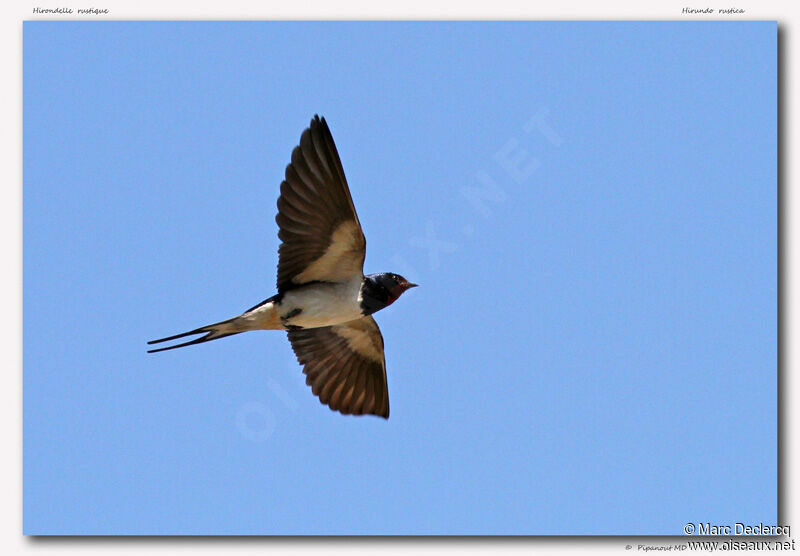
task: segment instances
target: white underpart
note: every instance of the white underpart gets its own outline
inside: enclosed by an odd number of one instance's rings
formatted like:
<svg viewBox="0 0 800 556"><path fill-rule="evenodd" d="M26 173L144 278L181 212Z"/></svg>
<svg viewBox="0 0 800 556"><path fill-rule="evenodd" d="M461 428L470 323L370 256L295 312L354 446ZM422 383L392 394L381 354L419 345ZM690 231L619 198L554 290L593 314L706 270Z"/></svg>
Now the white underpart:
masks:
<svg viewBox="0 0 800 556"><path fill-rule="evenodd" d="M285 324L307 328L313 328L338 324L354 320L363 316L360 304L360 291L362 283L361 275L347 282L341 283L318 283L300 287L286 292L280 304L279 309L281 317L285 317L300 309L300 313L286 320Z"/></svg>

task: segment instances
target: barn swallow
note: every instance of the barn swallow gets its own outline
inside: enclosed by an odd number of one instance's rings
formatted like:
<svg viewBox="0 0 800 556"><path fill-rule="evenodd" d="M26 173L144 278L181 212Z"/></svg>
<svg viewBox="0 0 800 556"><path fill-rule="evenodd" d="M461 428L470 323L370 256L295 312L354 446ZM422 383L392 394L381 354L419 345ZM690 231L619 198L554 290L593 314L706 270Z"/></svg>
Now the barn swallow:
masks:
<svg viewBox="0 0 800 556"><path fill-rule="evenodd" d="M206 342L252 330L286 330L290 342L314 395L333 410L352 415L372 414L389 419L389 405L383 340L379 327L371 315L395 302L404 292L416 285L395 273L363 274L366 243L334 141L325 119L315 116L294 149L281 186L276 219L280 239L276 294L236 317L179 334L148 342L154 344L200 334L204 335L184 343L148 351L153 353Z"/></svg>

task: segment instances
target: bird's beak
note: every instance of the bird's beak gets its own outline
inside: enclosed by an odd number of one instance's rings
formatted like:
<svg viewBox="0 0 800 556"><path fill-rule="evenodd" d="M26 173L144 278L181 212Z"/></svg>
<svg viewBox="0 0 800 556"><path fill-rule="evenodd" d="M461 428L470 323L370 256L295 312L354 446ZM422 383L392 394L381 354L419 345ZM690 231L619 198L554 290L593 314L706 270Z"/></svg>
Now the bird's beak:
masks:
<svg viewBox="0 0 800 556"><path fill-rule="evenodd" d="M406 288L408 289L419 286L418 285L418 284L408 282L406 285Z"/></svg>

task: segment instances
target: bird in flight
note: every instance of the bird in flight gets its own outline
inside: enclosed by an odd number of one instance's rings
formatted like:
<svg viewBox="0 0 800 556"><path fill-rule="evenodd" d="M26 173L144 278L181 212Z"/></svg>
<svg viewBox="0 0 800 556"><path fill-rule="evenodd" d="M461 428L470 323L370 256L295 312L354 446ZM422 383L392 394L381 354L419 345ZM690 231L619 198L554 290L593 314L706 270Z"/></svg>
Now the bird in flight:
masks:
<svg viewBox="0 0 800 556"><path fill-rule="evenodd" d="M415 284L395 273L363 274L366 243L333 138L325 119L315 116L294 149L281 186L276 219L280 241L276 294L236 317L147 343L155 344L201 334L198 338L172 346L149 350L153 353L206 342L252 330L286 330L290 342L314 395L333 410L352 415L372 414L389 419L389 406L383 340L379 327L371 315L390 305Z"/></svg>

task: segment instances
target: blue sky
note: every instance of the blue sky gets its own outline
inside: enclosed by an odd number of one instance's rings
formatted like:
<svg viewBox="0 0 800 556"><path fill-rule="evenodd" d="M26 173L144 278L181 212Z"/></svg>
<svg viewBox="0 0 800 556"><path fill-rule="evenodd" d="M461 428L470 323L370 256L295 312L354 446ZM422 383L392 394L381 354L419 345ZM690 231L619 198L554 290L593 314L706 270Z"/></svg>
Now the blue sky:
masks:
<svg viewBox="0 0 800 556"><path fill-rule="evenodd" d="M82 23L24 23L24 532L30 534L293 534L681 534L685 522L777 522L776 25L772 22L738 23ZM273 294L277 259L276 198L291 150L314 113L326 116L338 147L367 239L366 272L395 271L422 285L376 316L385 339L392 418L349 418L330 411L312 395L283 333L256 332L152 356L144 342L233 316Z"/></svg>

